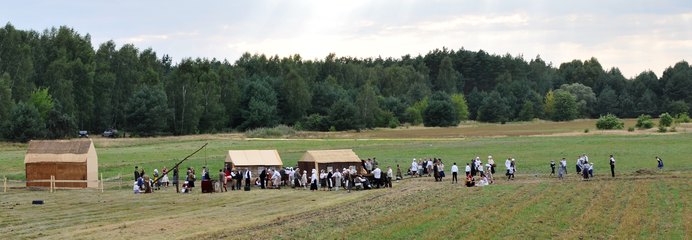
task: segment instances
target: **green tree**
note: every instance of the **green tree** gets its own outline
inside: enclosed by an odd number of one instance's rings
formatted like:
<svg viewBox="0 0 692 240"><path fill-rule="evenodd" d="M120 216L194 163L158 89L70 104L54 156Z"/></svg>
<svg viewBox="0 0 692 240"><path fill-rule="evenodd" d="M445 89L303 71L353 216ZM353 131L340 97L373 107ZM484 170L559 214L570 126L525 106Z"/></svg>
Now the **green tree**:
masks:
<svg viewBox="0 0 692 240"><path fill-rule="evenodd" d="M457 109L451 99L444 91L439 91L433 94L427 107L423 111L423 122L425 126L436 127L442 127L455 126L459 124L459 114L457 111Z"/></svg>
<svg viewBox="0 0 692 240"><path fill-rule="evenodd" d="M434 83L434 89L438 91L444 91L450 94L456 92L457 88L458 82L462 82L460 89L463 89L463 83L461 80L461 74L454 69L451 58L449 56L445 56L440 63L438 73Z"/></svg>
<svg viewBox="0 0 692 240"><path fill-rule="evenodd" d="M465 98L463 94L457 93L456 94L452 94L450 98L452 102L455 107L458 114L458 118L460 121L464 121L469 119L469 110L468 105Z"/></svg>
<svg viewBox="0 0 692 240"><path fill-rule="evenodd" d="M552 116L552 120L557 121L567 121L572 120L576 118L578 114L578 109L576 99L573 95L565 91L559 90L554 92L554 112Z"/></svg>
<svg viewBox="0 0 692 240"><path fill-rule="evenodd" d="M481 105L478 110L478 121L487 122L504 122L508 121L509 117L509 110L510 110L508 105L500 94L500 93L496 91L491 91L484 99Z"/></svg>
<svg viewBox="0 0 692 240"><path fill-rule="evenodd" d="M53 109L54 105L53 99L47 88L41 88L32 92L30 99L30 103L38 110L40 117L41 121L45 122L51 109Z"/></svg>
<svg viewBox="0 0 692 240"><path fill-rule="evenodd" d="M166 118L162 117L168 115L167 97L164 91L161 88L144 86L137 91L135 93L128 102L127 109L127 119L129 131L140 136L152 136L157 135L164 131L167 127Z"/></svg>
<svg viewBox="0 0 692 240"><path fill-rule="evenodd" d="M598 100L596 106L596 112L601 115L605 115L609 113L617 114L621 113L618 108L619 102L616 93L610 87L606 86L601 92L598 97Z"/></svg>
<svg viewBox="0 0 692 240"><path fill-rule="evenodd" d="M9 117L10 112L13 104L12 98L11 81L9 74L5 73L0 76L0 126L2 126Z"/></svg>
<svg viewBox="0 0 692 240"><path fill-rule="evenodd" d="M482 105L483 101L487 94L485 92L481 92L475 87L474 87L471 92L468 96L467 100L468 100L469 115L469 119L476 120L478 120L477 115L479 107Z"/></svg>
<svg viewBox="0 0 692 240"><path fill-rule="evenodd" d="M522 107L519 113L518 118L521 121L531 121L534 117L534 104L529 101L526 101L522 106Z"/></svg>
<svg viewBox="0 0 692 240"><path fill-rule="evenodd" d="M560 89L570 93L574 96L577 103L578 111L578 117L586 118L590 117L594 106L596 104L597 100L596 96L593 91L591 87L586 86L580 83L574 83L572 84L565 84L560 87ZM614 97L615 95L614 91L613 93Z"/></svg>
<svg viewBox="0 0 692 240"><path fill-rule="evenodd" d="M550 89L546 94L545 98L544 99L544 116L548 119L553 119L553 117L555 113L555 103L554 92Z"/></svg>
<svg viewBox="0 0 692 240"><path fill-rule="evenodd" d="M27 104L20 102L15 105L10 115L10 120L5 128L5 137L11 141L26 142L33 139L39 139L45 137L45 124L41 119L39 111L31 104Z"/></svg>
<svg viewBox="0 0 692 240"><path fill-rule="evenodd" d="M62 108L58 102L51 110L48 114L46 123L47 133L47 137L51 139L59 139L68 138L76 135L78 130L75 118L71 115L61 112Z"/></svg>
<svg viewBox="0 0 692 240"><path fill-rule="evenodd" d="M311 94L310 89L305 80L295 69L290 69L282 82L282 98L285 100L281 102L280 106L286 123L292 124L296 122L306 115L307 111L311 108Z"/></svg>
<svg viewBox="0 0 692 240"><path fill-rule="evenodd" d="M245 130L263 127L275 127L278 123L277 97L275 92L268 83L269 79L265 78L253 78L244 89L243 101L241 101L243 122L239 127L240 129Z"/></svg>
<svg viewBox="0 0 692 240"><path fill-rule="evenodd" d="M671 114L672 116L676 116L680 114L684 114L688 113L689 109L688 105L684 101L680 100L676 101L673 101L668 104L667 108L667 112Z"/></svg>
<svg viewBox="0 0 692 240"><path fill-rule="evenodd" d="M374 89L370 84L365 84L360 90L356 98L355 104L357 108L357 115L364 127L367 128L371 128L375 127L376 119L377 115L380 114L380 109L378 105L377 96Z"/></svg>
<svg viewBox="0 0 692 240"><path fill-rule="evenodd" d="M343 98L338 101L334 103L329 113L329 121L336 130L341 131L351 129L357 129L361 128L361 124L356 116L358 111L356 107L349 98Z"/></svg>

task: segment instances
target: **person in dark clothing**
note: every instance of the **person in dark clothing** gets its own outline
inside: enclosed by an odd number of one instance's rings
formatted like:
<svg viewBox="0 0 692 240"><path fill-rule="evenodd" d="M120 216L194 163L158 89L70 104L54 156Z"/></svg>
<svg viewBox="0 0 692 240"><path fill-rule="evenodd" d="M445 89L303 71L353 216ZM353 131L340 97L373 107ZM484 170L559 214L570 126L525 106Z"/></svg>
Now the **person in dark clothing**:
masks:
<svg viewBox="0 0 692 240"><path fill-rule="evenodd" d="M613 156L614 155L610 155L610 160L609 158L611 173L612 177L616 176L615 175L614 173L615 165L615 160Z"/></svg>
<svg viewBox="0 0 692 240"><path fill-rule="evenodd" d="M140 174L138 171L138 166L135 166L134 175L134 179L137 180L138 180L141 175Z"/></svg>
<svg viewBox="0 0 692 240"><path fill-rule="evenodd" d="M551 176L555 175L555 167L556 165L555 160L551 160L550 165L551 169L551 173L550 176Z"/></svg>
<svg viewBox="0 0 692 240"><path fill-rule="evenodd" d="M265 189L265 180L267 175L266 170L267 169L263 169L259 176L260 180L260 185L261 189Z"/></svg>
<svg viewBox="0 0 692 240"><path fill-rule="evenodd" d="M179 193L179 172L177 167L176 166L173 170L173 185L177 186L176 187L176 193Z"/></svg>

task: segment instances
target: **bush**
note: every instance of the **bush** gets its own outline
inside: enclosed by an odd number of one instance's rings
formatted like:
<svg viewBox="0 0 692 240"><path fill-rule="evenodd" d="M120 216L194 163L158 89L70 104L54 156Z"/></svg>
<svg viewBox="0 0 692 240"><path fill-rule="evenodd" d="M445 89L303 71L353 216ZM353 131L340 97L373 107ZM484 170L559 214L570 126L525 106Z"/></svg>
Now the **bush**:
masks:
<svg viewBox="0 0 692 240"><path fill-rule="evenodd" d="M278 125L278 126L271 128L258 128L247 131L245 134L247 137L256 138L262 138L279 137L290 136L295 134L296 132L294 129L288 126L284 125Z"/></svg>
<svg viewBox="0 0 692 240"><path fill-rule="evenodd" d="M675 121L678 123L688 123L690 122L690 118L687 113L681 113L677 115Z"/></svg>
<svg viewBox="0 0 692 240"><path fill-rule="evenodd" d="M597 129L603 130L622 129L624 128L624 122L621 120L616 116L612 114L608 114L604 116L601 116L598 120L596 124Z"/></svg>
<svg viewBox="0 0 692 240"><path fill-rule="evenodd" d="M667 131L666 127L660 126L659 125L658 132L663 133L667 132Z"/></svg>
<svg viewBox="0 0 692 240"><path fill-rule="evenodd" d="M659 126L662 127L667 127L671 126L674 120L672 116L671 115L667 113L664 113L659 116L660 120L659 121Z"/></svg>
<svg viewBox="0 0 692 240"><path fill-rule="evenodd" d="M399 127L400 123L398 119L399 118L394 117L392 118L391 118L388 124L388 127L393 129Z"/></svg>
<svg viewBox="0 0 692 240"><path fill-rule="evenodd" d="M635 127L630 127L626 130L628 130L628 132L633 132L635 129Z"/></svg>
<svg viewBox="0 0 692 240"><path fill-rule="evenodd" d="M312 114L308 116L303 118L299 123L300 127L305 130L314 131L326 131L329 129L330 123L328 118L329 117L318 114Z"/></svg>
<svg viewBox="0 0 692 240"><path fill-rule="evenodd" d="M590 130L587 128L588 129L584 129L584 133L589 133Z"/></svg>
<svg viewBox="0 0 692 240"><path fill-rule="evenodd" d="M640 129L648 129L653 128L654 124L652 119L650 115L641 114L637 119L637 122L635 126Z"/></svg>

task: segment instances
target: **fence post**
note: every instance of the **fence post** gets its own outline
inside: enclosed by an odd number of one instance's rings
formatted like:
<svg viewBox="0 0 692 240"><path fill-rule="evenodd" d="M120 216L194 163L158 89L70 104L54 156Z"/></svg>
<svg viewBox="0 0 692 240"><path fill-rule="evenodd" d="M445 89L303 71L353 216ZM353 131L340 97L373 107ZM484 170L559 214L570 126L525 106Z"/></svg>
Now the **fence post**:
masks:
<svg viewBox="0 0 692 240"><path fill-rule="evenodd" d="M103 194L104 190L103 175L104 174L100 173L100 179L101 191Z"/></svg>

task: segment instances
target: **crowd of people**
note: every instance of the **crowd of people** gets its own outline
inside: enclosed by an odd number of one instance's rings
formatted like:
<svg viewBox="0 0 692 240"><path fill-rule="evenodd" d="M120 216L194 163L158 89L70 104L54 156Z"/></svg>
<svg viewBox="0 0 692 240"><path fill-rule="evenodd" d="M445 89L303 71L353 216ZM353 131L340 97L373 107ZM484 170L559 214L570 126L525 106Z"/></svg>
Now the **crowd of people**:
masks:
<svg viewBox="0 0 692 240"><path fill-rule="evenodd" d="M284 187L290 187L294 189L309 189L313 191L337 191L342 188L350 192L353 189L391 188L394 180L398 181L403 178L401 168L397 163L396 176L389 165L384 172L375 158L365 160L361 160L363 172L359 172L354 168L332 169L311 169L310 173L297 167L278 168L263 168L256 178L250 169L234 169L227 163L219 172L215 188L221 192L227 191L248 190L254 186L263 189L280 189ZM177 168L172 169L172 182L169 181L169 171L165 166L160 173L156 168L151 178L144 170L135 166L133 187L134 193L150 193L163 187L167 188L171 184L175 186L177 192L188 193L192 192L196 185L196 176L194 168L188 167L182 186L179 190L179 172ZM490 185L495 183L496 165L494 158L488 155L486 164L477 156L465 164L465 185L469 187ZM414 158L407 172L410 177L434 177L434 181L442 183L445 179L445 165L441 158L430 158L417 160ZM587 153L577 156L575 167L576 173L584 180L589 180L594 177L594 162L590 161ZM557 175L557 179L564 179L567 174L567 160L563 158L558 162L550 160L550 176ZM514 158L510 157L505 160L505 174L507 181L514 180L517 169L517 162ZM450 170L452 175L451 184L458 184L459 166L454 162ZM209 169L203 166L202 175L202 181L211 181ZM615 177L615 157L610 154L609 161L612 177ZM656 155L657 169L663 170L663 160Z"/></svg>

